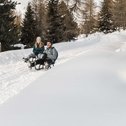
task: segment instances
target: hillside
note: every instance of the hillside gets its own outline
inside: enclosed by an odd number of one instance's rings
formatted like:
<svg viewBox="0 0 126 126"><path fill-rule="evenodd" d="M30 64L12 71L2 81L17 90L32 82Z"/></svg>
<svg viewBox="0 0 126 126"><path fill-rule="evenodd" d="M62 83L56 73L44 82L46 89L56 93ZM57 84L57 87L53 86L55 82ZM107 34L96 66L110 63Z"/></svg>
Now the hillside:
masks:
<svg viewBox="0 0 126 126"><path fill-rule="evenodd" d="M22 61L22 57L28 55L31 51L31 49L27 50L11 51L0 53L0 119L0 124L3 126L85 126L125 126L126 124L125 117L126 119L126 99L125 101L126 93L126 32L116 32L111 34L105 35L97 33L86 38L81 38L74 42L66 43L66 42L54 45L59 52L59 57L54 67L47 71L35 71L34 69L30 70L28 69L26 64Z"/></svg>

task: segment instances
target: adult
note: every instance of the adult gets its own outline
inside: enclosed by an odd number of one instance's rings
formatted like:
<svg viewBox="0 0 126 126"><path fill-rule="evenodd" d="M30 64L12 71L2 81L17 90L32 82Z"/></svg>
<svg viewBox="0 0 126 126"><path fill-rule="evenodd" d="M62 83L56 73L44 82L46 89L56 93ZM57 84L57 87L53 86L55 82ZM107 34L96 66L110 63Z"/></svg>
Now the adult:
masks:
<svg viewBox="0 0 126 126"><path fill-rule="evenodd" d="M38 64L44 65L46 70L47 69L49 68L52 63L53 65L58 57L58 52L55 47L53 47L51 42L49 40L47 43L47 47L43 53L42 56L43 54L42 58L37 59L34 64L33 62L31 65L31 67L33 67Z"/></svg>
<svg viewBox="0 0 126 126"><path fill-rule="evenodd" d="M29 61L30 58L36 58L39 54L43 54L44 50L44 44L41 39L42 38L38 36L36 39L35 43L33 47L33 53L30 54L30 56L29 54L27 58L23 58L25 62Z"/></svg>

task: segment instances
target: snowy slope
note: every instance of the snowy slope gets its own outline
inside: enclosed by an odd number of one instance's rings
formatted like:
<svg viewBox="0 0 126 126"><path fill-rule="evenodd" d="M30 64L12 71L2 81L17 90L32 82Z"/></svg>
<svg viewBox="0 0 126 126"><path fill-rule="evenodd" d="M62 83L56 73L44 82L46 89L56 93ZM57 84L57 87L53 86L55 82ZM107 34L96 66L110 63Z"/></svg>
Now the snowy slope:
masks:
<svg viewBox="0 0 126 126"><path fill-rule="evenodd" d="M10 51L6 52L0 54L0 99L1 103L5 103L0 105L0 122L1 126L68 126L125 126L126 124L125 117L126 119L126 99L125 101L126 93L126 53L126 32L122 32L120 33L116 32L111 34L105 35L99 33L92 35L88 38L84 39L80 39L76 42L56 44L55 46L59 52L59 57L56 63L55 67L48 71L41 71L29 70L20 58L30 53L31 50ZM17 93L21 93L17 95ZM8 100L8 98L12 98ZM25 89L22 91L20 90Z"/></svg>
<svg viewBox="0 0 126 126"><path fill-rule="evenodd" d="M17 94L23 89L27 86L33 81L35 80L40 76L46 72L41 71L37 71L37 72L33 69L34 70L29 70L29 69L22 59L24 57L26 57L33 51L30 49L26 50L11 51L0 53L0 104L4 103L7 99ZM93 44L98 42L98 38L99 34L95 36L91 36L90 39L80 39L79 41L75 42L67 43L63 43L55 45L55 46L59 52L59 57L56 65L61 64L72 58L82 52L85 51L89 50L91 48L86 48L89 46Z"/></svg>

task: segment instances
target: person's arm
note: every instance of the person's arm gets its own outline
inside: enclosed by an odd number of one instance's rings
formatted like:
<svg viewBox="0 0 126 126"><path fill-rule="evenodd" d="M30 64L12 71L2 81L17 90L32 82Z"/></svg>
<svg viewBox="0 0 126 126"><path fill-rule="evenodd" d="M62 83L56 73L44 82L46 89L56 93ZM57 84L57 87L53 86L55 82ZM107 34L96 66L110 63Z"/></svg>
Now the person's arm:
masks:
<svg viewBox="0 0 126 126"><path fill-rule="evenodd" d="M53 60L56 60L58 56L58 53L56 49L54 47L52 51L53 51L53 54L48 56L50 57L49 58Z"/></svg>

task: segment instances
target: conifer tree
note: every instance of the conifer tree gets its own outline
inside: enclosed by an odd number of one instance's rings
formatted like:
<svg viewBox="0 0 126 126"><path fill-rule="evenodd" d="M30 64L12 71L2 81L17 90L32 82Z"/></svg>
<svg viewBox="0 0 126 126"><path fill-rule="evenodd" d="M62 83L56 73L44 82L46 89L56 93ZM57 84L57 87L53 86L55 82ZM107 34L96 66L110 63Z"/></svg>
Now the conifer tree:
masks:
<svg viewBox="0 0 126 126"><path fill-rule="evenodd" d="M83 26L83 33L86 34L87 37L88 35L95 32L96 30L96 23L95 14L96 16L95 8L96 8L94 0L85 0L83 11L83 21L84 19Z"/></svg>
<svg viewBox="0 0 126 126"><path fill-rule="evenodd" d="M0 40L2 47L2 51L6 51L6 50L10 49L11 45L12 44L17 40L17 36L16 31L17 33L16 29L17 30L15 25L14 24L15 17L13 13L13 11L14 11L17 4L17 2L13 2L10 0L11 1L5 0L1 0L0 3Z"/></svg>
<svg viewBox="0 0 126 126"><path fill-rule="evenodd" d="M74 39L78 34L78 28L77 24L74 20L73 14L69 9L65 2L63 0L59 5L58 9L61 16L62 16L63 20L63 30L64 28L63 33L63 41L69 41Z"/></svg>
<svg viewBox="0 0 126 126"><path fill-rule="evenodd" d="M47 26L48 24L47 31L47 39L48 39L54 43L61 42L62 40L63 26L63 20L61 15L59 14L58 9L59 0L49 0L48 6L47 19Z"/></svg>
<svg viewBox="0 0 126 126"><path fill-rule="evenodd" d="M114 1L114 5L113 14L114 24L116 28L116 29L121 30L119 29L124 29L125 31L126 27L126 0L116 0Z"/></svg>
<svg viewBox="0 0 126 126"><path fill-rule="evenodd" d="M32 47L34 43L35 39L37 36L37 26L36 21L34 16L35 16L34 12L33 11L30 3L28 3L27 10L25 14L25 18L24 18L23 22L22 26L23 24L22 28L21 37L21 43L22 43L28 46L28 47Z"/></svg>
<svg viewBox="0 0 126 126"><path fill-rule="evenodd" d="M102 7L100 12L99 25L99 31L105 33L105 34L113 32L115 29L113 20L112 11L113 5L113 1L111 0L104 0L102 3Z"/></svg>
<svg viewBox="0 0 126 126"><path fill-rule="evenodd" d="M41 36L42 40L45 40L46 33L47 27L47 21L46 23L47 19L46 20L47 16L47 12L46 5L44 0L33 0L32 3L33 10L35 14L35 18L37 23L37 27L38 35Z"/></svg>

